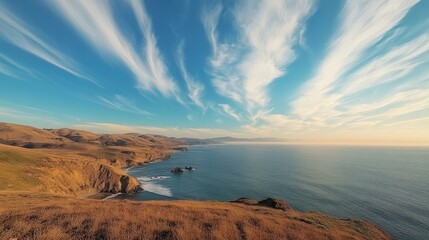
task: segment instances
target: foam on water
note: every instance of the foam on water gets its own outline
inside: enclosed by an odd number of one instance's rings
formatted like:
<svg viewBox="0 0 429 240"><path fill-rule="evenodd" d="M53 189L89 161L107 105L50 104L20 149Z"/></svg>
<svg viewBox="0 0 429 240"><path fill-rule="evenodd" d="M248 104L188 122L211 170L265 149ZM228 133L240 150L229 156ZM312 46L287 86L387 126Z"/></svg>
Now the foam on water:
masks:
<svg viewBox="0 0 429 240"><path fill-rule="evenodd" d="M171 177L165 176L158 176L150 177L142 176L144 177L139 177L137 178L142 185L142 188L146 191L154 193L160 195L171 197L173 196L170 189L158 183L157 183L153 181L157 181L169 178Z"/></svg>

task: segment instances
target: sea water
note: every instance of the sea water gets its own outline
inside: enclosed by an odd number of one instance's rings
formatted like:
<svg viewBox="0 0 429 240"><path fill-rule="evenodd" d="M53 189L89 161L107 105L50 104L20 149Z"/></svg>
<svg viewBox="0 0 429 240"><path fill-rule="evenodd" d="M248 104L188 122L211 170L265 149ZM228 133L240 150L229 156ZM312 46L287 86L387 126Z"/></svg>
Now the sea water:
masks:
<svg viewBox="0 0 429 240"><path fill-rule="evenodd" d="M190 147L188 151L174 153L169 159L130 169L129 173L139 179L145 191L137 194L116 196L118 197L138 200L165 199L221 200L228 201L243 197L259 199L270 197L282 199L290 203L293 208L300 211L314 210L338 217L353 218L374 222L391 234L396 239L429 239L429 149L413 147L368 147L324 146L305 146L274 144L232 144L228 145L210 145ZM179 174L174 174L169 171L174 167L183 167L191 166L196 169Z"/></svg>

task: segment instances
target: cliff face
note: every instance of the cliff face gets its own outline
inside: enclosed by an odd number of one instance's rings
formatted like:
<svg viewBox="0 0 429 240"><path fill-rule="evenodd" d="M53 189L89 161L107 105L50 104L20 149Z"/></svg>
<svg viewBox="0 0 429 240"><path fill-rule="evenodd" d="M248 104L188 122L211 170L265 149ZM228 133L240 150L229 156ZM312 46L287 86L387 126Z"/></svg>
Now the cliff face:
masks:
<svg viewBox="0 0 429 240"><path fill-rule="evenodd" d="M96 174L89 174L89 181L92 185L91 187L95 189L99 192L120 193L131 193L141 191L142 189L138 180L133 177L115 169L110 166L103 165L99 165L98 169L96 171L93 167L88 167L87 172L96 172Z"/></svg>
<svg viewBox="0 0 429 240"><path fill-rule="evenodd" d="M79 156L65 152L61 154L39 149L28 149L4 145L0 144L0 190L34 190L59 194L74 195L86 194L100 192L118 193L120 192L125 193L136 192L141 190L139 181L133 177L128 175L121 169L101 162L91 157Z"/></svg>
<svg viewBox="0 0 429 240"><path fill-rule="evenodd" d="M64 194L71 195L75 195L99 192L112 193L132 193L141 191L140 182L133 177L128 175L122 170L102 163L85 161L80 160L80 161L61 158L51 158L48 160L44 160L49 164L42 168L43 176L39 176L39 180L42 183L39 188L41 191Z"/></svg>
<svg viewBox="0 0 429 240"><path fill-rule="evenodd" d="M0 172L4 173L0 178L0 190L22 190L30 188L53 193L76 195L97 192L122 193L136 192L141 190L140 184L137 179L126 174L120 167L130 167L166 157L173 151L180 149L182 142L176 139L155 135L133 134L97 134L85 131L70 129L39 129L28 126L5 123L0 123Z"/></svg>

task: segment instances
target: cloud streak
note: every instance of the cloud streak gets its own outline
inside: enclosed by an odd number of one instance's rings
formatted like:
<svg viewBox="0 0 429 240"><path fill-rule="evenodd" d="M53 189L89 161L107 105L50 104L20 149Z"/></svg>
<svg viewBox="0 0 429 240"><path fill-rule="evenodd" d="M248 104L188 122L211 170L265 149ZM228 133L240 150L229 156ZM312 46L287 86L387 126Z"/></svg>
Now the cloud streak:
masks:
<svg viewBox="0 0 429 240"><path fill-rule="evenodd" d="M176 60L180 71L182 76L185 81L187 88L188 92L188 96L195 105L201 108L204 112L206 111L206 107L204 105L202 101L202 96L204 92L205 86L200 82L195 81L192 77L191 77L186 69L185 63L184 46L184 41L181 41L178 47L176 55Z"/></svg>
<svg viewBox="0 0 429 240"><path fill-rule="evenodd" d="M302 90L302 95L293 103L294 113L301 118L312 118L318 112L330 112L340 97L336 94L329 95L329 91L332 90L334 84L341 80L345 73L351 69L362 60L366 51L372 46L382 39L388 31L395 27L419 0L387 1L376 1L366 0L364 1L346 1L344 8L340 16L340 26L329 47L327 55L322 61L313 78L309 80Z"/></svg>
<svg viewBox="0 0 429 240"><path fill-rule="evenodd" d="M392 135L401 129L395 129L392 133L392 126L405 126L412 123L419 124L421 133L429 130L421 124L429 112L429 87L428 83L429 51L429 32L425 31L412 37L399 34L410 30L405 27L397 27L401 21L418 1L347 1L340 15L339 22L339 27L328 48L327 53L318 66L313 77L302 87L299 97L292 103L292 111L288 114L262 114L259 123L246 126L248 130L256 133L275 134L280 131L305 138L315 138L307 134L313 132L318 135L320 139L327 139L333 136L350 140L350 135L357 134L367 134L368 141L372 138L379 138L378 134ZM419 134L415 134L416 138L425 139ZM328 137L328 131L332 136Z"/></svg>
<svg viewBox="0 0 429 240"><path fill-rule="evenodd" d="M4 4L0 4L0 37L2 38L11 44L59 68L79 78L88 80L98 85L96 81L81 69L77 63L67 56L66 56L48 43L47 40L43 39L40 35L35 33L36 31L28 26L11 12Z"/></svg>
<svg viewBox="0 0 429 240"><path fill-rule="evenodd" d="M218 104L218 105L222 111L223 114L231 118L236 120L237 121L241 121L241 119L240 115L236 113L236 112L230 105L226 104Z"/></svg>
<svg viewBox="0 0 429 240"><path fill-rule="evenodd" d="M89 122L87 123L74 125L73 128L83 129L100 133L115 133L119 134L128 133L134 133L132 132L151 134L158 134L167 136L172 137L199 137L204 136L204 138L216 137L223 136L234 136L238 137L242 135L238 132L225 130L221 129L211 128L180 128L174 127L164 128L147 126L133 125L118 124L114 123L96 122Z"/></svg>
<svg viewBox="0 0 429 240"><path fill-rule="evenodd" d="M218 93L240 103L244 104L248 112L252 115L266 108L270 100L267 87L274 81L285 74L285 68L296 59L293 47L303 41L298 34L303 31L305 21L311 13L313 8L313 1L307 0L305 1L241 1L236 7L233 12L238 42L234 43L219 43L216 31L220 13L222 8L218 7L203 19L203 24L212 47L213 55L210 61L212 66L213 83Z"/></svg>
<svg viewBox="0 0 429 240"><path fill-rule="evenodd" d="M166 97L177 96L179 89L173 79L169 76L166 65L164 64L153 33L150 19L142 3L134 0L129 1L131 9L135 16L144 39L143 49L139 49L134 46L121 31L116 22L113 16L111 7L108 1L94 1L78 0L74 1L62 0L49 2L82 36L86 40L96 49L98 50L105 59L109 60L113 57L121 62L136 76L137 88L146 91L152 91L156 90Z"/></svg>
<svg viewBox="0 0 429 240"><path fill-rule="evenodd" d="M108 99L104 97L98 96L95 102L101 105L114 109L122 111L131 113L144 115L148 116L153 114L140 108L133 102L120 95L114 95L113 99Z"/></svg>

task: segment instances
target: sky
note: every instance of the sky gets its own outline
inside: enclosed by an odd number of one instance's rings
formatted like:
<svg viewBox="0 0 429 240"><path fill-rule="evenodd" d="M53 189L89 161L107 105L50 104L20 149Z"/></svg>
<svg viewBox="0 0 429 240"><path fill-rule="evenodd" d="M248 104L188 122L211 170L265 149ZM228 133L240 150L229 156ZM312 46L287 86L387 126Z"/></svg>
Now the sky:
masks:
<svg viewBox="0 0 429 240"><path fill-rule="evenodd" d="M151 133L177 137L194 137L205 138L222 136L245 137L274 137L300 143L385 144L429 144L429 0L239 0L235 1L161 0L126 0L122 1L94 0L47 0L35 1L0 1L0 121L50 128L68 127L103 133L123 133L130 132Z"/></svg>

